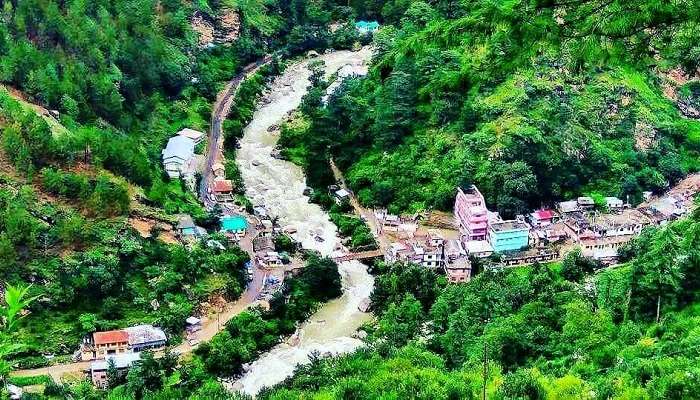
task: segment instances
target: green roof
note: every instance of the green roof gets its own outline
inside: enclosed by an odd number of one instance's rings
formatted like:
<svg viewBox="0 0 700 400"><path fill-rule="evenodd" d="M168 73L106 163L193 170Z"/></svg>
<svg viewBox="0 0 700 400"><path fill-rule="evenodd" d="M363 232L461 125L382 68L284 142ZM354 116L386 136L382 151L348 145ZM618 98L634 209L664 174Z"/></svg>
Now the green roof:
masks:
<svg viewBox="0 0 700 400"><path fill-rule="evenodd" d="M222 231L238 231L246 229L248 225L246 220L244 217L236 215L237 216L229 216L223 217L221 221L222 223Z"/></svg>

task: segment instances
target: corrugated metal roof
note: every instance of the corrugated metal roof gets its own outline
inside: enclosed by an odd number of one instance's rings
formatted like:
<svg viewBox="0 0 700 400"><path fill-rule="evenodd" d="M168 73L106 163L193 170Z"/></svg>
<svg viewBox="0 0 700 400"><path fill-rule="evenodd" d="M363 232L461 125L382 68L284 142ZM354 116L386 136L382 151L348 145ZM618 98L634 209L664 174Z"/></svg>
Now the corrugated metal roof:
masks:
<svg viewBox="0 0 700 400"><path fill-rule="evenodd" d="M183 136L177 136L171 137L162 153L164 160L173 157L182 158L180 159L187 160L193 156L195 144L193 140Z"/></svg>
<svg viewBox="0 0 700 400"><path fill-rule="evenodd" d="M151 325L144 324L126 328L124 329L128 334L129 345L136 345L167 340L165 333L159 328L155 327Z"/></svg>

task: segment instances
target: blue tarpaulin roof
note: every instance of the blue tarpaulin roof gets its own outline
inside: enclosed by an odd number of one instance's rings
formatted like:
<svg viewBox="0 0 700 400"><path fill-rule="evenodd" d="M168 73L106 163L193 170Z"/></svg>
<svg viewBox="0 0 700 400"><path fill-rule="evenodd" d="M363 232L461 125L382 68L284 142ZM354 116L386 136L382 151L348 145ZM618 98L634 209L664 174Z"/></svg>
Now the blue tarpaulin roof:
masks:
<svg viewBox="0 0 700 400"><path fill-rule="evenodd" d="M362 20L364 21L358 21L355 25L357 29L359 29L371 31L377 30L379 27L379 23L376 21L366 21Z"/></svg>
<svg viewBox="0 0 700 400"><path fill-rule="evenodd" d="M237 216L226 216L221 219L222 225L222 230L227 231L237 231L246 229L248 225L246 220L244 217L236 215Z"/></svg>

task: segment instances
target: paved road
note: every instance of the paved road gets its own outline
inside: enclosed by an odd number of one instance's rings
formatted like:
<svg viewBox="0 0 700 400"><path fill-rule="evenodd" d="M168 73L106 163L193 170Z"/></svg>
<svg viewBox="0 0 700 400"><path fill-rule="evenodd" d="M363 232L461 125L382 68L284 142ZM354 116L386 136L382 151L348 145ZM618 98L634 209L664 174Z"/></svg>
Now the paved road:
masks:
<svg viewBox="0 0 700 400"><path fill-rule="evenodd" d="M241 83L249 76L255 73L263 66L268 64L272 59L269 55L262 59L248 65L235 78L228 82L224 90L220 92L214 105L210 122L210 128L206 155L206 159L199 190L201 199L207 209L211 209L216 203L209 198L209 189L213 182L212 166L216 163L224 160L223 155L224 138L222 126L232 106L235 95L240 87Z"/></svg>

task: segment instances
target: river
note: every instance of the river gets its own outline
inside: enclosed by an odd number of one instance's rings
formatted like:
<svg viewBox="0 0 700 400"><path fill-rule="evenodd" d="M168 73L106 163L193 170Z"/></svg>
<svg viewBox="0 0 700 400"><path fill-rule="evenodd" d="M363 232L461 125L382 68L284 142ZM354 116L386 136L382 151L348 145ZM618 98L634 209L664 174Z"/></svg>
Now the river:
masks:
<svg viewBox="0 0 700 400"><path fill-rule="evenodd" d="M246 186L246 195L254 205L263 205L270 215L279 217L280 226L292 226L297 230L293 236L304 248L315 250L326 256L331 256L339 244L336 227L318 205L310 203L308 197L303 195L306 184L305 177L301 168L289 162L272 157L272 151L278 139L277 134L270 132L270 127L280 124L287 114L297 108L308 88L310 73L307 67L309 59L288 67L282 75L275 79L249 125L245 129L237 155L237 161ZM251 364L249 369L232 387L255 396L263 387L279 383L292 374L297 365L309 362L308 356L313 352L337 354L351 352L361 345L361 341L352 337L357 328L369 319L370 315L357 310L360 303L370 295L374 282L365 265L354 261L339 264L343 287L343 296L324 305L300 327L297 340L292 344L282 343L263 355ZM349 65L362 70L361 65L369 60L371 53L367 47L357 52L339 51L317 57L325 62L326 74L330 75Z"/></svg>

